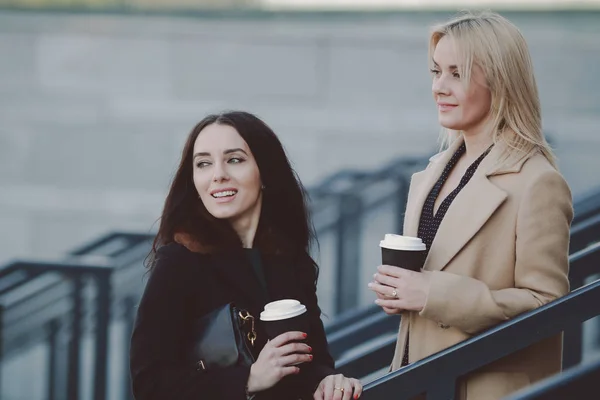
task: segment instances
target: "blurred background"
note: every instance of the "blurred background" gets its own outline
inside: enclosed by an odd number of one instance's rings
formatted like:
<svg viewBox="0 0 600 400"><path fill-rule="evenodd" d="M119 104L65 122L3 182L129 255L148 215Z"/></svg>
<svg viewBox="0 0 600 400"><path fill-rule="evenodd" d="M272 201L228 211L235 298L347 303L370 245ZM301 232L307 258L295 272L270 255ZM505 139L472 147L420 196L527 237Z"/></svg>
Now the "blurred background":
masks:
<svg viewBox="0 0 600 400"><path fill-rule="evenodd" d="M431 95L427 51L429 26L445 20L463 8L487 8L499 11L520 27L531 47L542 103L544 129L558 155L560 167L575 196L584 195L600 183L600 74L600 0L577 1L307 0L0 0L0 267L18 259L61 266L73 264L114 269L105 320L95 318L100 290L86 276L64 275L58 267L35 279L26 267L0 281L0 301L4 307L3 351L0 398L11 400L99 398L92 367L98 368L96 323L110 323L106 399L127 399L125 355L132 311L144 284L142 262L187 133L207 113L240 108L257 114L276 130L304 184L311 189L313 213L321 244L319 294L323 311L330 317L373 302L366 285L379 259L378 241L385 232L400 232L407 179L436 151L439 128ZM77 379L70 374L79 367L82 371Z"/></svg>

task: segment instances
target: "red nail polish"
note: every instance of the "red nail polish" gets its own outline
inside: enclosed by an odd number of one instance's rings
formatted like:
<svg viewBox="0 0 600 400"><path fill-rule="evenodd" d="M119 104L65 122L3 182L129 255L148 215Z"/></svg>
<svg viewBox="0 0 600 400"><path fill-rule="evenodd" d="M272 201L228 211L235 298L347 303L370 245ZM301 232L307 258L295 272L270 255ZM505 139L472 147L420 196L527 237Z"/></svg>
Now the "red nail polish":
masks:
<svg viewBox="0 0 600 400"><path fill-rule="evenodd" d="M310 351L308 352L312 352L312 347L309 346L308 350Z"/></svg>
<svg viewBox="0 0 600 400"><path fill-rule="evenodd" d="M312 360L313 359L313 355L309 355L309 359Z"/></svg>
<svg viewBox="0 0 600 400"><path fill-rule="evenodd" d="M307 336L307 334L305 333L303 333L303 337L306 338Z"/></svg>
<svg viewBox="0 0 600 400"><path fill-rule="evenodd" d="M355 400L359 398L358 394L357 393L354 397Z"/></svg>

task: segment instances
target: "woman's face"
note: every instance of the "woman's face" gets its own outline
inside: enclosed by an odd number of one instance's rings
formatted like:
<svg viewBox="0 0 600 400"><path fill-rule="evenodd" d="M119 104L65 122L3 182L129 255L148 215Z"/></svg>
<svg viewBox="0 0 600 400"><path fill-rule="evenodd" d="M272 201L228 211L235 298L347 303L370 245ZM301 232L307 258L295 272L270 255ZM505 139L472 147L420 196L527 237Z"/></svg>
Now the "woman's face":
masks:
<svg viewBox="0 0 600 400"><path fill-rule="evenodd" d="M489 115L491 106L491 96L482 68L475 63L472 68L470 81L467 88L461 80L458 69L461 62L456 51L455 44L451 38L444 36L439 41L434 51L432 73L433 77L432 92L437 105L439 122L444 127L452 130L463 131L468 134L485 124Z"/></svg>
<svg viewBox="0 0 600 400"><path fill-rule="evenodd" d="M236 129L228 125L212 124L205 127L198 136L194 144L193 153L193 182L202 202L210 214L219 219L226 219L232 223L251 217L259 217L262 203L261 186L262 186L259 169L253 155L244 139L240 136Z"/></svg>

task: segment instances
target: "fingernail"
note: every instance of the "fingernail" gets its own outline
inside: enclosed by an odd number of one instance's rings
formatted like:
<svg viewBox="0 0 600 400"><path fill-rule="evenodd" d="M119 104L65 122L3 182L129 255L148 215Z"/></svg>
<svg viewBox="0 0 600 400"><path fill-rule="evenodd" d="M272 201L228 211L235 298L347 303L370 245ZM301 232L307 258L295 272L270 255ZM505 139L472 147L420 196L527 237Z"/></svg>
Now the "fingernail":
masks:
<svg viewBox="0 0 600 400"><path fill-rule="evenodd" d="M359 398L359 396L357 393L354 397L355 400Z"/></svg>
<svg viewBox="0 0 600 400"><path fill-rule="evenodd" d="M309 352L312 352L312 347L309 346L308 348Z"/></svg>
<svg viewBox="0 0 600 400"><path fill-rule="evenodd" d="M369 282L368 285L368 287L373 287L373 283Z"/></svg>
<svg viewBox="0 0 600 400"><path fill-rule="evenodd" d="M381 300L380 302L380 299L376 299L375 302L375 304L380 304Z"/></svg>
<svg viewBox="0 0 600 400"><path fill-rule="evenodd" d="M305 339L307 336L307 335L308 334L304 333L302 334Z"/></svg>
<svg viewBox="0 0 600 400"><path fill-rule="evenodd" d="M308 355L310 360L311 360L313 359L313 355L310 354Z"/></svg>
<svg viewBox="0 0 600 400"><path fill-rule="evenodd" d="M376 273L372 276L375 278L377 278L377 273Z"/></svg>

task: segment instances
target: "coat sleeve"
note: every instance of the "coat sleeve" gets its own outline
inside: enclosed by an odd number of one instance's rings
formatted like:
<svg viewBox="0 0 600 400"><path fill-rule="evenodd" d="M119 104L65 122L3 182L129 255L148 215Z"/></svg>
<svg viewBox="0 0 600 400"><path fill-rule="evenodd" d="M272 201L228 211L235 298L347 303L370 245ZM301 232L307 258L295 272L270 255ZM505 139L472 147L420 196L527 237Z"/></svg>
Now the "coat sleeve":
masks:
<svg viewBox="0 0 600 400"><path fill-rule="evenodd" d="M250 368L237 366L202 374L197 373L185 360L185 350L184 340L187 328L190 324L188 311L190 290L189 273L191 267L196 260L188 250L177 244L168 244L157 251L157 261L150 275L139 306L131 342L130 357L130 366L133 390L136 400L156 400L160 399L183 400L219 399L226 400L246 399L245 390Z"/></svg>
<svg viewBox="0 0 600 400"><path fill-rule="evenodd" d="M424 317L461 330L469 334L475 334L492 326L514 317L519 314L536 308L564 295L569 292L568 269L568 252L570 232L570 226L573 216L571 193L562 176L555 169L542 174L527 187L520 202L516 226L516 254L514 275L515 287L498 290L492 290L483 282L473 278L442 271L425 272L431 275L431 285L426 304L420 314Z"/></svg>

